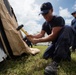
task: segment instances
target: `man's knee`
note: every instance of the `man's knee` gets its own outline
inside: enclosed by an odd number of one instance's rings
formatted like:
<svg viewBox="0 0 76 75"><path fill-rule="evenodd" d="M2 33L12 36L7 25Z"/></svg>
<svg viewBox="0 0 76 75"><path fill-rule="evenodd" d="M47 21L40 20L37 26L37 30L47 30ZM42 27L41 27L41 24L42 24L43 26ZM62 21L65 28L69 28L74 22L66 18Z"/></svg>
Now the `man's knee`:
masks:
<svg viewBox="0 0 76 75"><path fill-rule="evenodd" d="M71 54L69 48L70 47L68 43L69 42L65 40L61 40L61 42L59 43L57 43L56 49L54 53L55 53L55 56L60 57L65 60L69 60L70 62L71 58Z"/></svg>
<svg viewBox="0 0 76 75"><path fill-rule="evenodd" d="M44 60L45 59L52 58L53 57L53 53L55 49L55 45L53 44L51 44L46 50L43 55Z"/></svg>
<svg viewBox="0 0 76 75"><path fill-rule="evenodd" d="M49 53L44 53L43 55L43 59L46 59L46 61L49 57L50 56Z"/></svg>

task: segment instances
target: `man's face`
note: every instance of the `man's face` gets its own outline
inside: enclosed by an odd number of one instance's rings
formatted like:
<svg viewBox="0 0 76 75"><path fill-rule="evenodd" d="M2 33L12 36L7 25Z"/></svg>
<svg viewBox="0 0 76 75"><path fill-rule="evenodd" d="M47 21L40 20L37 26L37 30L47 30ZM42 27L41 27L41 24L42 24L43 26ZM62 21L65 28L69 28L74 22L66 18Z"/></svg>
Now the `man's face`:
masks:
<svg viewBox="0 0 76 75"><path fill-rule="evenodd" d="M43 14L42 15L46 21L49 21L47 22L51 21L53 10L51 8L47 13Z"/></svg>
<svg viewBox="0 0 76 75"><path fill-rule="evenodd" d="M72 15L74 16L72 17L76 17L76 13Z"/></svg>

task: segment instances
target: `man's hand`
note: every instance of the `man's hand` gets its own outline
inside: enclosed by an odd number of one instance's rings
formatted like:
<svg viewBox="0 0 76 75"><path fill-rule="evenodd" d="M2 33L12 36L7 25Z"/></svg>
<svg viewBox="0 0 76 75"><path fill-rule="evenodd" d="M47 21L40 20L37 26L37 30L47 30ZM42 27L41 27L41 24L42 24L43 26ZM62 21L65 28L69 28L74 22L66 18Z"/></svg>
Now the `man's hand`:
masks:
<svg viewBox="0 0 76 75"><path fill-rule="evenodd" d="M25 37L29 38L33 38L33 35L28 35Z"/></svg>
<svg viewBox="0 0 76 75"><path fill-rule="evenodd" d="M27 35L26 37L34 44L38 43L39 41L39 39L34 38L33 35Z"/></svg>
<svg viewBox="0 0 76 75"><path fill-rule="evenodd" d="M39 43L39 39L34 38L30 40L32 41L31 42L34 44L35 44Z"/></svg>

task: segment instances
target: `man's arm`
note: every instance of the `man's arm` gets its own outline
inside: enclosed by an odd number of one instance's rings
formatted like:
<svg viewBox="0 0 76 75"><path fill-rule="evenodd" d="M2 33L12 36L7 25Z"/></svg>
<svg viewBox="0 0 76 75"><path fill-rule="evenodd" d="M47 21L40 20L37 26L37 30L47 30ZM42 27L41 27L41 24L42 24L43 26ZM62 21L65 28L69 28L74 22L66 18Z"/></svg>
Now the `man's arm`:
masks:
<svg viewBox="0 0 76 75"><path fill-rule="evenodd" d="M42 30L41 31L39 34L35 35L27 35L27 38L31 37L34 38L40 38L44 37L45 33L45 32L46 31Z"/></svg>
<svg viewBox="0 0 76 75"><path fill-rule="evenodd" d="M33 39L32 43L33 42L35 44L41 42L45 42L52 41L56 39L59 33L59 31L63 28L61 27L55 27L52 29L52 33L46 37L41 38L37 39Z"/></svg>

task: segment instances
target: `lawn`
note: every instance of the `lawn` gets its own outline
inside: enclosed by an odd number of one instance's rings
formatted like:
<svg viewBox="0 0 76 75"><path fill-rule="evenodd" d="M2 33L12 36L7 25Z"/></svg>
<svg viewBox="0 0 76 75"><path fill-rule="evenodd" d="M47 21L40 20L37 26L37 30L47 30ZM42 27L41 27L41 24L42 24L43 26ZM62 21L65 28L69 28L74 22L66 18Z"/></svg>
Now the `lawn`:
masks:
<svg viewBox="0 0 76 75"><path fill-rule="evenodd" d="M0 68L0 75L44 75L44 71L45 67L52 61L50 59L46 60L42 58L42 56L44 52L47 47L48 46L33 46L36 48L40 49L40 53L34 56L32 55L26 55L22 57L20 57L16 59L8 59L4 62L1 64L0 65L1 65ZM58 71L58 75L76 75L76 52L71 54L72 58L72 61L70 62L63 62L63 64L60 63L60 65Z"/></svg>

